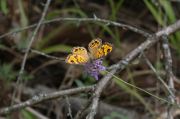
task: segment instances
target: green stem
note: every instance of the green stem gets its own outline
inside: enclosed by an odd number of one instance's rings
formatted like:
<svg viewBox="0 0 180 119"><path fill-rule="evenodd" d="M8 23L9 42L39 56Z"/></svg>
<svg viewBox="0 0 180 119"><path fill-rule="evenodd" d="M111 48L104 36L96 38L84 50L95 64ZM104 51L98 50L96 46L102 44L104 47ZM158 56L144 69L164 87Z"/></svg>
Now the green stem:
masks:
<svg viewBox="0 0 180 119"><path fill-rule="evenodd" d="M104 71L107 73L111 75L124 83L128 85L138 89L152 96L165 102L173 105L179 108L180 110L180 107L179 106L168 101L158 97L140 88L126 82L114 75L107 71Z"/></svg>

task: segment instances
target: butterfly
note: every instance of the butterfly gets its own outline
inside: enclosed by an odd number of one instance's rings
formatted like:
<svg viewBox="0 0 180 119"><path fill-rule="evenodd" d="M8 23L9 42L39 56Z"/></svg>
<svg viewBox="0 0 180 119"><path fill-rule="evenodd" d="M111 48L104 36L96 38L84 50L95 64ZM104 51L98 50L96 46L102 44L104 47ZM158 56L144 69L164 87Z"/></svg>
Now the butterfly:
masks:
<svg viewBox="0 0 180 119"><path fill-rule="evenodd" d="M88 62L91 62L102 57L107 55L108 54L112 51L114 47L113 44L109 43L105 42L107 43L102 44L102 40L98 38L94 39L90 42L88 46L89 52L87 52L87 50L83 47L75 47L70 51L74 54L69 54L65 61L66 63L73 64L84 64Z"/></svg>

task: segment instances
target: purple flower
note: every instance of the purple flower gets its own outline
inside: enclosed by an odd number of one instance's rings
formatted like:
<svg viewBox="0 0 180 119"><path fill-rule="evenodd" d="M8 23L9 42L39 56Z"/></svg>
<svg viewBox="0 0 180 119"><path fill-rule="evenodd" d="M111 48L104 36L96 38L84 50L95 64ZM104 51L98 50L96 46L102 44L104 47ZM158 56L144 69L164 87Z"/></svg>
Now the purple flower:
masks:
<svg viewBox="0 0 180 119"><path fill-rule="evenodd" d="M98 70L102 71L103 69L105 72L106 68L100 64L104 63L103 62L102 59L104 58L99 58L99 59L92 61L94 62L89 62L84 65L85 67L85 71L84 72L86 76L88 72L89 73L91 74L91 77L95 77L97 81L98 79L98 73L99 75Z"/></svg>

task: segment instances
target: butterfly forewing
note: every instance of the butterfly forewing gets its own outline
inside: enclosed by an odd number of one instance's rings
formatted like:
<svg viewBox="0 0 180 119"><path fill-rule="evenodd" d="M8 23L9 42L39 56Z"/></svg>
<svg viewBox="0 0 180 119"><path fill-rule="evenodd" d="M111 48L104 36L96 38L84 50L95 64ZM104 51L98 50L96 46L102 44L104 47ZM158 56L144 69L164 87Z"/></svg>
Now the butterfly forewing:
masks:
<svg viewBox="0 0 180 119"><path fill-rule="evenodd" d="M88 47L90 54L91 59L93 59L94 60L97 54L97 53L100 49L102 44L102 40L98 38L94 39L89 43Z"/></svg>
<svg viewBox="0 0 180 119"><path fill-rule="evenodd" d="M69 56L67 57L65 62L67 63L74 64L86 64L84 63L89 62L89 59L79 55L73 54L69 54L71 55L67 55Z"/></svg>
<svg viewBox="0 0 180 119"><path fill-rule="evenodd" d="M107 55L108 54L112 51L114 47L113 44L107 43L107 42L103 44L94 57L94 59L97 59Z"/></svg>

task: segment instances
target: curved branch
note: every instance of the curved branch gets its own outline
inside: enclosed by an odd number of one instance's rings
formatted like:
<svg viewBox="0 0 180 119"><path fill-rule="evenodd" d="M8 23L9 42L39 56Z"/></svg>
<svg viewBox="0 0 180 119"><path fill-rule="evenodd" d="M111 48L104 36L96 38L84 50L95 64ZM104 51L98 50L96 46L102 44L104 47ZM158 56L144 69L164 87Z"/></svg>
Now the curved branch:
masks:
<svg viewBox="0 0 180 119"><path fill-rule="evenodd" d="M41 23L44 24L48 24L53 22L66 21L80 21L78 22L87 21L97 21L107 23L108 25L112 25L120 27L131 30L144 36L149 37L150 35L150 34L146 32L131 26L115 22L103 19L97 18L59 18L51 20L47 21ZM13 32L10 32L6 34L0 36L0 39L6 36L13 34L13 36L19 32L32 28L38 25L39 24L35 24L31 25L27 27L21 29Z"/></svg>

